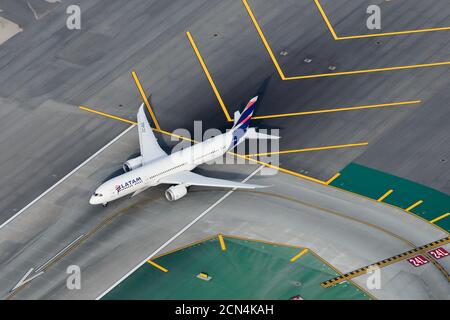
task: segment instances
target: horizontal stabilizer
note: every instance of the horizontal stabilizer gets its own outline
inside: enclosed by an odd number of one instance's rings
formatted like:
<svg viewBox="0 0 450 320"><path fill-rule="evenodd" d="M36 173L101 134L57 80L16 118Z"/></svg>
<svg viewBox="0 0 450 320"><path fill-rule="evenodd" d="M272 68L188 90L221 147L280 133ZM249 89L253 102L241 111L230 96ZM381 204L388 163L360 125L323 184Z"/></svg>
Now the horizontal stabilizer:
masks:
<svg viewBox="0 0 450 320"><path fill-rule="evenodd" d="M227 180L211 178L200 175L192 172L184 171L163 178L158 182L165 184L182 184L188 186L203 186L210 187L229 188L250 189L265 188L266 186L255 185L237 182Z"/></svg>
<svg viewBox="0 0 450 320"><path fill-rule="evenodd" d="M271 140L276 140L280 139L280 137L257 132L255 129L256 128L249 128L247 132L246 139L252 139Z"/></svg>

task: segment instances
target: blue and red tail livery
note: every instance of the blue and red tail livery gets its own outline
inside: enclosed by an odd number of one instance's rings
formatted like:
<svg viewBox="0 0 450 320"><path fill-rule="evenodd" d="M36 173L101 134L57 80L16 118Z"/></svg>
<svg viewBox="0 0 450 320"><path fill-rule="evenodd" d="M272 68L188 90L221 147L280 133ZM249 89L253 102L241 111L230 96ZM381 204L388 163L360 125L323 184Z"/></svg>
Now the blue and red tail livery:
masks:
<svg viewBox="0 0 450 320"><path fill-rule="evenodd" d="M253 113L255 109L257 100L258 100L258 95L250 100L242 112L239 116L238 120L235 119L235 124L232 129L233 131L233 136L232 145L229 147L232 148L238 144L240 140L245 134L250 124L250 121L253 115Z"/></svg>
<svg viewBox="0 0 450 320"><path fill-rule="evenodd" d="M237 129L241 129L245 131L248 127L250 123L251 118L255 109L257 100L258 100L258 95L250 100L242 112L239 118L233 128Z"/></svg>

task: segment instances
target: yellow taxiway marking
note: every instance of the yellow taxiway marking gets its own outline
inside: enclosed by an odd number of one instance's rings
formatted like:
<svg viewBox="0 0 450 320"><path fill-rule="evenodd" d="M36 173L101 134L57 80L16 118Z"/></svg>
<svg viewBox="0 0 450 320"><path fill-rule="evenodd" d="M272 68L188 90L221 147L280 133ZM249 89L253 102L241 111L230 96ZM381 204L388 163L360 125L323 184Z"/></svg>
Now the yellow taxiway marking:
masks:
<svg viewBox="0 0 450 320"><path fill-rule="evenodd" d="M306 180L308 180L320 184L325 185L329 185L336 179L340 176L340 173L335 174L333 177L326 181L324 181L301 174L296 172L279 167L275 166L271 164L260 161L244 155L242 155L229 151L228 154L229 154L246 159L251 162L263 165L268 168L269 168ZM134 125L137 125L137 123L133 121L115 116L102 112L85 107L81 106L80 105L79 109L120 121ZM152 128L153 131L159 132L166 135L175 137L195 143L197 143L197 141L165 131ZM339 187L329 186L337 189L366 199L375 201L374 199L343 189L337 188ZM435 225L431 222L417 215L417 217L428 223L432 224L447 234L449 233L440 227ZM387 204L395 208L403 209L393 205Z"/></svg>
<svg viewBox="0 0 450 320"><path fill-rule="evenodd" d="M212 87L218 101L226 117L229 122L233 121L229 113L227 108L224 103L211 75L206 65L192 36L190 32L188 31L187 30L186 34L193 49L197 57L206 76L211 86Z"/></svg>
<svg viewBox="0 0 450 320"><path fill-rule="evenodd" d="M418 201L406 209L404 210L408 212L413 209L420 205L420 204L424 202L423 200L420 200Z"/></svg>
<svg viewBox="0 0 450 320"><path fill-rule="evenodd" d="M132 75L138 89L149 112L151 116L156 128L159 129L160 129L160 125L159 124L152 108L150 104L143 88L135 71L132 71Z"/></svg>
<svg viewBox="0 0 450 320"><path fill-rule="evenodd" d="M392 193L395 191L392 189L389 190L382 196L376 201L381 202Z"/></svg>
<svg viewBox="0 0 450 320"><path fill-rule="evenodd" d="M82 110L86 111L103 116L116 120L124 122L129 124L136 125L137 125L137 122L116 116L103 112L92 109L82 106L78 107ZM172 136L177 138L196 143L197 142L193 140L186 137L174 134L161 129L151 128L153 131L162 133L163 134Z"/></svg>
<svg viewBox="0 0 450 320"><path fill-rule="evenodd" d="M299 253L290 259L290 262L294 262L302 256L306 254L309 250L307 249L302 250L300 253Z"/></svg>
<svg viewBox="0 0 450 320"><path fill-rule="evenodd" d="M304 175L290 170L286 169L258 160L257 160L246 155L244 155L238 154L230 151L227 153L247 160L258 164L263 165L268 168L269 168L291 175L300 178L318 183L323 185L326 184L324 181Z"/></svg>
<svg viewBox="0 0 450 320"><path fill-rule="evenodd" d="M362 143L336 145L330 146L318 147L299 149L281 151L273 152L262 153L252 154L246 155L250 157L266 156L276 154L282 154L299 153L313 151L327 150L354 147L366 146L370 143L366 142L360 142Z"/></svg>
<svg viewBox="0 0 450 320"><path fill-rule="evenodd" d="M340 173L336 173L335 175L330 178L330 179L325 182L326 185L329 185L341 175Z"/></svg>
<svg viewBox="0 0 450 320"><path fill-rule="evenodd" d="M222 251L226 251L226 248L223 236L220 234L219 233L218 238L220 243L221 249Z"/></svg>
<svg viewBox="0 0 450 320"><path fill-rule="evenodd" d="M334 39L337 40L338 38L337 34L336 33L323 8L319 1L320 0L314 0L315 3L319 11L327 26Z"/></svg>
<svg viewBox="0 0 450 320"><path fill-rule="evenodd" d="M420 29L403 31L391 32L383 33L371 34L352 36L347 36L339 37L335 40L344 40L355 39L368 38L375 37L390 36L401 35L410 34L423 33L439 31L449 31L450 27L438 27L440 28L436 28Z"/></svg>
<svg viewBox="0 0 450 320"><path fill-rule="evenodd" d="M403 66L391 67L371 69L356 70L352 71L340 72L323 74L319 74L303 76L299 76L289 77L285 78L285 80L292 80L309 79L323 77L327 77L347 75L361 74L381 72L390 71L394 71L410 69L433 67L441 66L450 65L450 61L445 61L443 62L439 62L424 64L411 65Z"/></svg>
<svg viewBox="0 0 450 320"><path fill-rule="evenodd" d="M450 213L446 213L430 221L430 223L434 223L443 219L449 216L450 216Z"/></svg>
<svg viewBox="0 0 450 320"><path fill-rule="evenodd" d="M147 262L158 269L166 273L169 271L169 270L154 262L150 260L147 261Z"/></svg>
<svg viewBox="0 0 450 320"><path fill-rule="evenodd" d="M269 44L266 39L258 22L246 0L242 0L243 3L260 37L263 42L263 43L273 62L273 63L277 70L282 80L285 80L285 76Z"/></svg>
<svg viewBox="0 0 450 320"><path fill-rule="evenodd" d="M277 114L251 117L255 120L262 119L278 118L285 117L299 116L319 114L324 113L328 113L348 111L352 111L368 109L383 108L390 107L394 107L419 104L423 101L420 100L414 100L410 101L406 101L387 103L383 104L367 105L351 107L347 107L330 109L326 109L310 111L298 112L293 113Z"/></svg>
<svg viewBox="0 0 450 320"><path fill-rule="evenodd" d="M287 117L309 115L337 112L361 110L367 109L389 107L396 107L400 106L418 104L422 102L421 100L413 100L411 101L407 101L387 103L383 104L367 105L352 107L348 107L329 109L307 111L290 113L256 116L252 117L253 120L269 119ZM186 34L204 72L209 82L225 116L228 122L232 122L235 121L231 117L227 107L224 102L216 85L192 36L189 30ZM279 66L274 57L270 47L267 47L272 58L278 69ZM281 73L283 79L287 78ZM250 15L254 18L253 14ZM267 42L264 43L268 46Z"/></svg>
<svg viewBox="0 0 450 320"><path fill-rule="evenodd" d="M117 120L134 125L137 125L137 122L126 119L109 114L95 110L83 106L79 106L80 109L86 111L103 116L116 120Z"/></svg>
<svg viewBox="0 0 450 320"><path fill-rule="evenodd" d="M327 26L334 39L338 41L343 40L358 39L376 37L388 36L403 35L421 33L433 32L440 31L446 31L450 30L450 27L442 27L434 28L418 29L402 31L392 32L381 33L361 35L351 36L341 36L343 37L338 36L328 18L323 7L318 0L314 0L315 3Z"/></svg>
<svg viewBox="0 0 450 320"><path fill-rule="evenodd" d="M279 64L253 12L248 4L247 0L242 0L243 3L258 33L266 49L282 80L288 81L289 80L311 79L313 78L338 76L370 73L390 71L421 68L442 66L446 65L450 65L450 61L438 62L433 63L412 65L392 67L358 70L351 71L330 73L299 76L286 77ZM331 27L330 31L333 30L332 33L334 38L337 37L329 22L328 18L326 18L326 21L329 28ZM324 12L322 7L321 13ZM322 15L325 19L326 15Z"/></svg>
<svg viewBox="0 0 450 320"><path fill-rule="evenodd" d="M323 185L327 183L321 180L304 175L293 171L276 166L269 163L263 162L252 158L246 155L239 154L229 151L228 153L237 157L239 157L255 163L263 165L266 167L271 168L284 173L311 181L312 181ZM84 107L80 107L80 109L100 115L113 119L132 124L135 125L138 123L129 120L114 116L109 114ZM156 129L152 128L153 131L159 132L166 135L175 137L192 142L197 143L196 141L188 138L171 133L160 129Z"/></svg>

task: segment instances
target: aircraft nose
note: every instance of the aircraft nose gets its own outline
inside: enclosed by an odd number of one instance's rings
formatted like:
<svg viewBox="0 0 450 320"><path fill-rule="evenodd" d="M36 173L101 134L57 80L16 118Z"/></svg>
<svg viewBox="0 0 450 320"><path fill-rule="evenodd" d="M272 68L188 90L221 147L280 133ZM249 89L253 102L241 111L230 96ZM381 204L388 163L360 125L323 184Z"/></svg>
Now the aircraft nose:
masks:
<svg viewBox="0 0 450 320"><path fill-rule="evenodd" d="M92 205L96 205L97 204L96 200L94 196L91 196L90 200L89 201L90 204Z"/></svg>

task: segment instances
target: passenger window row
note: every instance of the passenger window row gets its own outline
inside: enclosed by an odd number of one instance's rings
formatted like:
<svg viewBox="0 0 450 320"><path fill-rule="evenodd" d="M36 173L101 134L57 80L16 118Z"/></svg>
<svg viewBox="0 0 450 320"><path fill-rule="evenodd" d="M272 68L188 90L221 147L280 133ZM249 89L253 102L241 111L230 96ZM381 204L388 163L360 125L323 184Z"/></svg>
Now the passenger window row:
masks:
<svg viewBox="0 0 450 320"><path fill-rule="evenodd" d="M179 168L187 164L187 162L184 163L179 165L171 168L169 169L154 175L148 178L151 179L155 178L161 175L169 172Z"/></svg>

